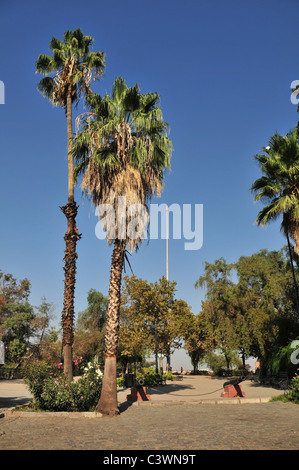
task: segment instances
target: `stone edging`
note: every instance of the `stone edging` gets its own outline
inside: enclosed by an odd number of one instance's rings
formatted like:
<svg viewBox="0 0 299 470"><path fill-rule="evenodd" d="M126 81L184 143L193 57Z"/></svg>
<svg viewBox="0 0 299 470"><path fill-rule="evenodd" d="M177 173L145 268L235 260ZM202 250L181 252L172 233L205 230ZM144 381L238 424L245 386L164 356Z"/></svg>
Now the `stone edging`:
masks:
<svg viewBox="0 0 299 470"><path fill-rule="evenodd" d="M131 404L137 406L149 405L153 405L151 406L157 405L161 406L166 405L164 406L171 405L190 405L194 404L198 405L199 404L203 405L208 404L208 405L213 404L213 405L224 404L246 404L253 403L251 404L264 403L268 403L273 397L266 397L246 398L239 398L235 398L213 399L206 399L195 401L136 401Z"/></svg>
<svg viewBox="0 0 299 470"><path fill-rule="evenodd" d="M243 398L238 398L212 399L208 399L197 401L150 401L139 401L131 402L130 405L137 406L163 406L188 405L203 405L238 404L249 404L268 403L272 397ZM0 418L7 417L7 418L16 417L67 417L76 418L80 417L95 418L101 418L105 415L95 412L49 412L19 411L14 408L11 408L0 414Z"/></svg>
<svg viewBox="0 0 299 470"><path fill-rule="evenodd" d="M99 418L103 417L102 413L91 412L50 412L44 411L46 412L23 411L18 411L14 409L16 408L12 408L5 411L4 413L0 414L0 417L5 417L9 418L14 417L27 417L25 418L32 417L70 417L74 418L78 417Z"/></svg>

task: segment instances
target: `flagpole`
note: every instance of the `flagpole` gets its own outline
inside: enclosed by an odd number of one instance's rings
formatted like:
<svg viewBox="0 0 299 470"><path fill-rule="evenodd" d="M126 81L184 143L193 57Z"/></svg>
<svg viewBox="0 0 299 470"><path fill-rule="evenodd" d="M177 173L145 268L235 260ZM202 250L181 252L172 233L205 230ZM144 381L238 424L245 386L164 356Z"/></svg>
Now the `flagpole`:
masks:
<svg viewBox="0 0 299 470"><path fill-rule="evenodd" d="M168 223L169 225L168 212L168 207L166 207L166 279L168 280L169 275L168 266L168 246L169 232L169 228Z"/></svg>

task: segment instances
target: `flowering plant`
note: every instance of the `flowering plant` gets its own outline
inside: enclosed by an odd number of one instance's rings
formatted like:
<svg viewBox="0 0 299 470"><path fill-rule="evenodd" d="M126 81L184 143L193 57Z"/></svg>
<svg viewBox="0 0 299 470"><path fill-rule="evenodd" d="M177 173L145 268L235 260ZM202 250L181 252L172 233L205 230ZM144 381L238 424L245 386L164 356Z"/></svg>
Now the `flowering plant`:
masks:
<svg viewBox="0 0 299 470"><path fill-rule="evenodd" d="M104 377L103 376L100 365L95 361L92 361L87 364L87 366L83 369L84 375L85 376L87 376L91 374L94 374L100 378Z"/></svg>
<svg viewBox="0 0 299 470"><path fill-rule="evenodd" d="M36 401L38 406L42 395L45 381L51 378L55 379L62 375L62 369L58 363L53 360L51 356L47 356L41 361L37 361L27 364L23 367L24 381L27 384L30 391L33 395Z"/></svg>
<svg viewBox="0 0 299 470"><path fill-rule="evenodd" d="M38 408L50 411L89 411L95 407L99 399L102 385L102 373L97 365L91 364L84 373L77 381L69 382L63 372L61 363L56 363L49 357L42 361L30 364L24 370L24 380L34 397L34 405Z"/></svg>

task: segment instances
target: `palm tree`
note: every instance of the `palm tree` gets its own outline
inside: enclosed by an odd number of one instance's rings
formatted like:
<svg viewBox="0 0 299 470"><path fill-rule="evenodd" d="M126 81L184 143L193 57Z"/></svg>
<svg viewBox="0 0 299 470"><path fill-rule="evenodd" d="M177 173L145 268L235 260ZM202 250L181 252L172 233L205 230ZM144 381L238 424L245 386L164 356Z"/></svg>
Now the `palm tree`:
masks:
<svg viewBox="0 0 299 470"><path fill-rule="evenodd" d="M171 142L167 135L167 125L163 120L159 105L159 95L156 93L140 94L138 85L129 88L120 76L114 82L111 96L105 95L102 100L98 95L88 96L89 113L84 116L81 122L81 131L74 140L73 150L76 161L75 176L83 174L81 187L96 207L114 208L109 214L100 212L108 243L113 245L109 289L109 293L105 340L105 365L102 392L96 410L105 414L114 415L118 413L116 377L116 362L118 342L121 280L127 248L131 253L142 243L149 218L148 201L155 195L159 195L164 181L164 171L170 167ZM126 208L143 208L133 233L129 228L135 215Z"/></svg>
<svg viewBox="0 0 299 470"><path fill-rule="evenodd" d="M255 181L251 186L251 190L255 195L255 201L265 201L266 204L257 215L256 224L264 226L282 216L281 230L285 235L287 239L295 289L298 314L299 314L299 304L297 284L295 279L291 249L289 237L294 240L294 249L295 253L299 254L299 146L297 136L297 130L296 128L284 136L276 133L270 138L268 146L262 149L264 153L255 156L255 160L259 163L263 176Z"/></svg>
<svg viewBox="0 0 299 470"><path fill-rule="evenodd" d="M77 253L76 252L76 243L81 238L76 225L76 218L78 207L74 199L74 189L72 143L73 132L72 127L72 106L74 102L78 102L82 95L91 93L90 86L92 79L96 79L103 73L105 64L105 57L103 52L91 52L90 48L93 43L93 37L84 35L79 28L73 31L67 30L62 41L53 37L50 42L49 48L52 52L52 56L40 54L36 62L36 72L46 76L37 83L38 90L56 106L60 106L65 109L67 124L68 162L68 203L61 208L67 219L67 230L64 238L66 245L64 260L64 270L65 274L64 287L64 300L62 316L63 337L62 341L63 349L64 372L71 382L73 377L72 364L73 329L74 315L74 297Z"/></svg>

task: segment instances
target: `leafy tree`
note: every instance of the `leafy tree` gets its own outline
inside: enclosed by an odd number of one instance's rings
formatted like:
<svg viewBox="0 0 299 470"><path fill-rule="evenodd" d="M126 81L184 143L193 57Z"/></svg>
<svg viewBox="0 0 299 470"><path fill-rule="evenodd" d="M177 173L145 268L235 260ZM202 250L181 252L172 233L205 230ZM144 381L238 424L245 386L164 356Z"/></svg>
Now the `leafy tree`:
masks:
<svg viewBox="0 0 299 470"><path fill-rule="evenodd" d="M26 345L30 335L30 323L33 317L33 310L28 301L30 290L30 282L26 279L19 281L11 274L0 271L0 337L5 345L5 353L6 361L17 361L23 355L26 350Z"/></svg>
<svg viewBox="0 0 299 470"><path fill-rule="evenodd" d="M72 356L73 334L74 298L76 267L76 243L81 238L76 225L76 218L78 207L74 199L73 161L72 148L72 105L79 100L82 95L91 93L90 85L92 78L96 79L103 73L105 62L103 52L91 52L90 48L93 43L93 38L82 33L81 28L72 31L68 30L64 33L63 42L53 36L49 46L53 56L40 54L36 62L36 72L45 75L38 84L38 90L56 106L60 106L65 109L67 124L68 162L68 203L61 208L67 219L67 230L64 238L66 245L64 261L65 261L64 302L62 316L63 335L64 371L71 382L72 378Z"/></svg>
<svg viewBox="0 0 299 470"><path fill-rule="evenodd" d="M87 296L87 303L88 305L86 309L78 314L77 327L78 328L93 330L94 329L102 329L104 325L106 317L106 313L108 304L108 300L106 296L99 292L94 289L90 289Z"/></svg>
<svg viewBox="0 0 299 470"><path fill-rule="evenodd" d="M281 228L287 239L292 268L297 311L299 317L299 299L298 288L294 272L293 265L292 253L289 236L294 239L295 244L294 248L296 253L299 254L299 149L297 129L296 128L284 136L277 133L270 138L268 146L262 149L264 153L254 157L259 164L263 176L255 181L251 186L251 190L255 195L255 201L260 201L266 204L259 213L256 220L257 224L264 226L282 216Z"/></svg>
<svg viewBox="0 0 299 470"><path fill-rule="evenodd" d="M163 276L159 281L154 283L153 287L156 299L155 304L156 307L154 316L154 320L158 327L158 337L161 353L166 356L167 364L167 370L169 370L171 365L171 356L175 350L182 347L186 325L192 316L191 309L187 302L181 299L175 299L176 283L169 281Z"/></svg>
<svg viewBox="0 0 299 470"><path fill-rule="evenodd" d="M281 252L262 250L248 257L241 257L235 265L238 276L238 284L237 293L239 301L239 315L243 322L243 330L239 329L238 334L242 335L245 348L247 353L265 362L279 348L286 344L298 331L298 324L294 310L294 296L292 290L292 276L282 250Z"/></svg>
<svg viewBox="0 0 299 470"><path fill-rule="evenodd" d="M152 340L148 330L148 325L145 326L144 321L147 309L147 305L152 297L151 289L149 284L146 280L139 279L134 276L125 276L123 286L121 293L120 321L119 340L118 348L119 359L126 371L129 364L139 362L144 359L146 355L150 354L152 347Z"/></svg>
<svg viewBox="0 0 299 470"><path fill-rule="evenodd" d="M53 304L47 302L46 298L42 297L42 301L40 305L36 308L37 312L34 322L36 333L36 338L39 343L42 343L44 339L46 339L48 335L52 336L54 334L54 330L52 329L48 331L50 324L50 322L53 318L53 313L54 309Z"/></svg>
<svg viewBox="0 0 299 470"><path fill-rule="evenodd" d="M299 219L299 145L297 139L297 133L296 129L284 136L280 135L276 133L270 138L268 146L262 149L264 153L255 156L255 159L259 164L263 176L255 181L251 186L251 190L255 195L255 201L260 201L266 203L265 207L259 212L256 221L258 225L265 225L282 215L282 222L281 227L286 236L289 234L295 241L295 250L299 255L299 231L298 227Z"/></svg>
<svg viewBox="0 0 299 470"><path fill-rule="evenodd" d="M73 152L77 163L75 175L83 173L82 188L100 210L104 204L109 206L108 214L99 213L106 231L106 237L109 244L113 243L109 290L109 297L106 326L105 347L105 366L102 393L96 410L105 414L114 415L118 413L117 398L116 368L119 324L120 296L122 272L127 248L131 251L138 248L144 237L144 231L148 222L148 201L156 194L160 193L165 170L170 166L171 143L167 135L167 124L163 121L159 103L159 95L155 93L141 94L138 85L127 87L123 78L117 78L114 83L111 96L105 95L103 99L97 95L90 95L87 99L91 113L82 120L80 132L74 142ZM127 211L127 207L135 209L134 213Z"/></svg>
<svg viewBox="0 0 299 470"><path fill-rule="evenodd" d="M87 296L87 308L83 311L79 313L76 326L76 332L74 342L74 352L78 355L83 357L88 362L92 360L96 355L99 363L104 360L104 329L108 300L101 292L99 292L94 289L90 289Z"/></svg>
<svg viewBox="0 0 299 470"><path fill-rule="evenodd" d="M205 360L208 366L211 368L215 375L219 374L219 373L221 369L225 369L227 362L225 357L221 354L217 354L212 351L210 351L205 354Z"/></svg>
<svg viewBox="0 0 299 470"><path fill-rule="evenodd" d="M201 320L205 319L204 322L208 329L206 333L209 337L214 349L220 349L226 359L228 369L230 364L230 359L232 351L236 349L238 340L235 328L235 311L234 304L235 298L233 284L230 278L233 267L230 263L229 265L224 258L219 258L214 264L206 262L204 270L206 272L195 282L195 288L206 287L206 298L202 305L202 311L200 314Z"/></svg>
<svg viewBox="0 0 299 470"><path fill-rule="evenodd" d="M24 301L28 300L29 295L31 286L29 280L26 278L20 281L13 277L13 275L9 273L4 273L0 270L0 321L3 321L3 319L8 313L8 309L7 305L13 303L17 301Z"/></svg>
<svg viewBox="0 0 299 470"><path fill-rule="evenodd" d="M48 333L49 323L51 316L52 305L43 298L40 306L34 308L28 301L30 290L30 283L27 278L19 281L10 274L0 273L0 337L3 341L5 345L5 352L6 362L16 363L20 364L28 350L38 353L42 347L42 343Z"/></svg>
<svg viewBox="0 0 299 470"><path fill-rule="evenodd" d="M29 344L30 337L33 335L34 331L32 324L34 318L33 307L27 302L23 304L14 304L13 309L13 314L7 318L2 325L4 330L3 341L7 345L8 355L12 362L17 362L24 354Z"/></svg>
<svg viewBox="0 0 299 470"><path fill-rule="evenodd" d="M168 369L170 366L170 358L175 349L181 347L185 335L192 315L190 308L186 302L180 299L175 299L176 283L169 281L164 277L153 283L149 283L134 276L129 277L125 275L121 298L122 302L121 311L121 316L120 339L126 338L126 342L127 348L125 352L129 351L133 355L137 353L141 356L145 354L148 349L155 353L156 341L157 337L158 352L166 356ZM129 340L132 342L129 346Z"/></svg>
<svg viewBox="0 0 299 470"><path fill-rule="evenodd" d="M199 315L192 315L185 324L183 336L184 336L185 344L184 346L190 357L193 367L195 373L198 368L198 364L205 354L207 349L207 344L204 330L201 324L201 319Z"/></svg>
<svg viewBox="0 0 299 470"><path fill-rule="evenodd" d="M237 262L228 265L222 257L214 263L205 263L205 272L196 283L197 288L206 285L206 294L198 319L202 333L208 340L210 350L220 350L224 355L229 368L234 351L238 351L242 356L244 365L246 357L251 356L258 357L262 363L266 363L271 355L298 335L298 323L294 310L294 295L291 282L292 276L289 263L284 254L285 250L270 252L265 249L250 256L241 256ZM231 281L233 273L235 281Z"/></svg>

